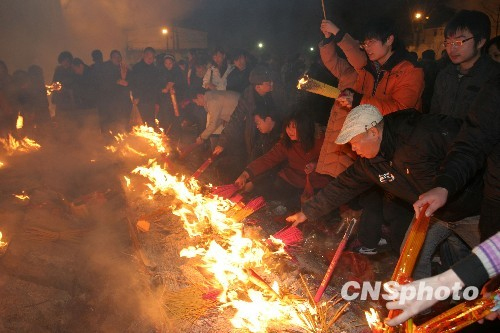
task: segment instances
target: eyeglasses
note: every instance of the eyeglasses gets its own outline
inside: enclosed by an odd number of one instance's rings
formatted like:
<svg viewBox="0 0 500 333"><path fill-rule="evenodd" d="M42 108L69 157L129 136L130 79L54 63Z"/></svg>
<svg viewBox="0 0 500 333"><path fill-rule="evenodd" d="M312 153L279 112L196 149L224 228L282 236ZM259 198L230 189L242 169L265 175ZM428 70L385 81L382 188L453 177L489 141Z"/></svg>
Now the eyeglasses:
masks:
<svg viewBox="0 0 500 333"><path fill-rule="evenodd" d="M447 41L443 42L443 46L445 47L452 46L460 47L461 46L466 42L474 38L474 36L461 40L451 41Z"/></svg>
<svg viewBox="0 0 500 333"><path fill-rule="evenodd" d="M374 39L370 39L372 40L369 40L360 44L360 48L363 49L364 49L371 46L376 42L379 40Z"/></svg>

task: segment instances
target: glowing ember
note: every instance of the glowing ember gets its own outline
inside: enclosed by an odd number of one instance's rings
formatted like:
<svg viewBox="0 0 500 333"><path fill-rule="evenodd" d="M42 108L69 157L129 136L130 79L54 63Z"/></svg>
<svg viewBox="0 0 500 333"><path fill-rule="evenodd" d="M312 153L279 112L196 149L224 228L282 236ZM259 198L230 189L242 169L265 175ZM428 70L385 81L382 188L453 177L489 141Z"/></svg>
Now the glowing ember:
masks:
<svg viewBox="0 0 500 333"><path fill-rule="evenodd" d="M0 234L0 256L4 254L7 248L8 243L3 241L2 240L3 236L1 231Z"/></svg>
<svg viewBox="0 0 500 333"><path fill-rule="evenodd" d="M370 312L366 311L365 310L365 314L368 325L372 331L372 333L380 333L384 331L384 325L380 320L379 314L372 308L370 308Z"/></svg>
<svg viewBox="0 0 500 333"><path fill-rule="evenodd" d="M13 194L13 196L19 199L24 201L25 200L31 199L30 198L28 195L27 196L23 190L21 194Z"/></svg>
<svg viewBox="0 0 500 333"><path fill-rule="evenodd" d="M0 168L4 166L4 163L0 161Z"/></svg>
<svg viewBox="0 0 500 333"><path fill-rule="evenodd" d="M19 112L16 122L16 129L22 129L23 127L23 118L20 114Z"/></svg>
<svg viewBox="0 0 500 333"><path fill-rule="evenodd" d="M129 177L125 176L124 177L126 184L127 187L131 187L130 186L131 181Z"/></svg>
<svg viewBox="0 0 500 333"><path fill-rule="evenodd" d="M59 82L54 82L50 85L45 85L46 91L47 96L49 96L55 91L60 91L62 88L62 84Z"/></svg>
<svg viewBox="0 0 500 333"><path fill-rule="evenodd" d="M7 139L0 138L0 143L8 155L12 155L15 151L22 152L26 152L38 150L41 146L33 140L26 137L21 140L15 139L10 133Z"/></svg>

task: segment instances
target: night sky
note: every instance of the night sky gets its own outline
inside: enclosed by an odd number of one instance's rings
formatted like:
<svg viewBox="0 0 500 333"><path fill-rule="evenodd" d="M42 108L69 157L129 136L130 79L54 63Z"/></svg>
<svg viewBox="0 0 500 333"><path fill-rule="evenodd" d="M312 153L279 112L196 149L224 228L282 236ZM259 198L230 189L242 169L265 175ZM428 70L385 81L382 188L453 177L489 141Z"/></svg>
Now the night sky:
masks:
<svg viewBox="0 0 500 333"><path fill-rule="evenodd" d="M1 0L0 8L0 58L6 61L11 71L35 63L51 71L56 63L57 54L63 50L68 50L89 63L91 49L100 48L106 57L112 49L124 50L126 43L126 30L169 25L208 31L210 46L221 45L229 49L237 46L254 52L258 41L264 42L266 52L282 55L299 52L307 52L310 46L315 46L322 37L319 27L323 14L320 0L85 0ZM372 15L390 16L397 21L403 36L409 36L411 11L417 7L416 3L444 3L436 0L417 1L413 0L325 0L327 18L333 21L356 37L366 21Z"/></svg>

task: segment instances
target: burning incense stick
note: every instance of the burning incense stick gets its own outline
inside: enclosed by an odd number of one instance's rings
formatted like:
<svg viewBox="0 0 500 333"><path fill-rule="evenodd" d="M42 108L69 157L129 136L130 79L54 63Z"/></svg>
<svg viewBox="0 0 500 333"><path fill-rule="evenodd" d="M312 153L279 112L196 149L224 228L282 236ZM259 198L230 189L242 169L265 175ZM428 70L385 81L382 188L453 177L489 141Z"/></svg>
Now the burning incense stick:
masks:
<svg viewBox="0 0 500 333"><path fill-rule="evenodd" d="M342 239L334 255L325 275L317 292L314 298L314 302L318 303L325 290L328 285L336 265L345 247L349 237L357 221L354 217L350 222Z"/></svg>
<svg viewBox="0 0 500 333"><path fill-rule="evenodd" d="M304 75L299 81L297 87L298 89L321 95L326 97L333 98L337 98L341 93L339 89L335 87L326 84L311 78L307 75Z"/></svg>

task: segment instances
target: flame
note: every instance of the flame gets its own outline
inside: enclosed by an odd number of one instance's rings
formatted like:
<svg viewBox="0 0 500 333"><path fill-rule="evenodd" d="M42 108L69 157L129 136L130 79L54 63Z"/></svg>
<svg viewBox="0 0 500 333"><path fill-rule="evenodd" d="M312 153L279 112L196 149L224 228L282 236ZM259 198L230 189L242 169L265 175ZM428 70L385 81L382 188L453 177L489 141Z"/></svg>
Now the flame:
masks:
<svg viewBox="0 0 500 333"><path fill-rule="evenodd" d="M5 164L4 163L0 161L0 168L4 166Z"/></svg>
<svg viewBox="0 0 500 333"><path fill-rule="evenodd" d="M3 236L1 231L0 234L0 248L4 247L8 244L7 242L3 242L2 240Z"/></svg>
<svg viewBox="0 0 500 333"><path fill-rule="evenodd" d="M175 198L172 202L172 213L180 217L186 231L194 242L180 251L180 257L196 258L195 262L210 276L212 287L219 290L218 299L222 304L221 308L231 308L236 310L231 322L234 327L246 329L251 332L265 332L272 328L279 330L287 326L300 327L304 328L303 313L315 313L315 307L303 298L291 297L281 294L278 282L274 280L272 288L256 273L269 275L271 270L266 263L268 257L285 253L282 246L273 246L279 250L270 250L264 241L245 237L243 230L244 224L238 220L238 214L234 214L235 204L231 201L222 197L204 195L201 187L196 179L170 174L154 160L150 160L146 165L136 167L132 172L148 179L146 185L148 189L147 198L152 200L155 196L169 195ZM146 138L159 153L168 151L163 133L156 133L151 127L139 126L134 128L131 136ZM129 150L125 135L114 136L122 149ZM130 178L124 177L128 188L130 185Z"/></svg>
<svg viewBox="0 0 500 333"><path fill-rule="evenodd" d="M5 255L6 249L7 251L8 242L1 241L3 237L2 232L0 232L0 255L1 257L4 253Z"/></svg>
<svg viewBox="0 0 500 333"><path fill-rule="evenodd" d="M20 140L15 139L10 133L6 139L0 138L0 143L3 147L7 154L7 155L11 155L17 151L22 152L26 152L38 150L41 146L33 140L26 137Z"/></svg>
<svg viewBox="0 0 500 333"><path fill-rule="evenodd" d="M62 88L62 84L59 82L53 82L53 83L49 85L45 85L46 91L47 96L49 96L55 91L60 91Z"/></svg>
<svg viewBox="0 0 500 333"><path fill-rule="evenodd" d="M23 127L23 118L19 112L16 122L16 129L22 129Z"/></svg>
<svg viewBox="0 0 500 333"><path fill-rule="evenodd" d="M374 308L370 308L370 312L364 310L365 314L365 315L368 325L372 331L373 332L383 332L384 328L384 324L380 321L380 318L378 313Z"/></svg>
<svg viewBox="0 0 500 333"><path fill-rule="evenodd" d="M125 176L124 177L126 184L127 187L131 187L130 186L131 181L129 177Z"/></svg>
<svg viewBox="0 0 500 333"><path fill-rule="evenodd" d="M297 89L301 89L303 85L304 85L308 82L309 78L307 75L304 75L298 82Z"/></svg>
<svg viewBox="0 0 500 333"><path fill-rule="evenodd" d="M28 195L27 196L23 190L21 194L13 194L13 196L19 199L24 201L25 200L31 199L30 198Z"/></svg>
<svg viewBox="0 0 500 333"><path fill-rule="evenodd" d="M167 153L166 143L166 137L161 129L161 133L157 133L153 128L145 125L141 125L139 126L135 126L132 130L132 134L136 136L145 138L149 141L151 146L156 148L159 153Z"/></svg>

